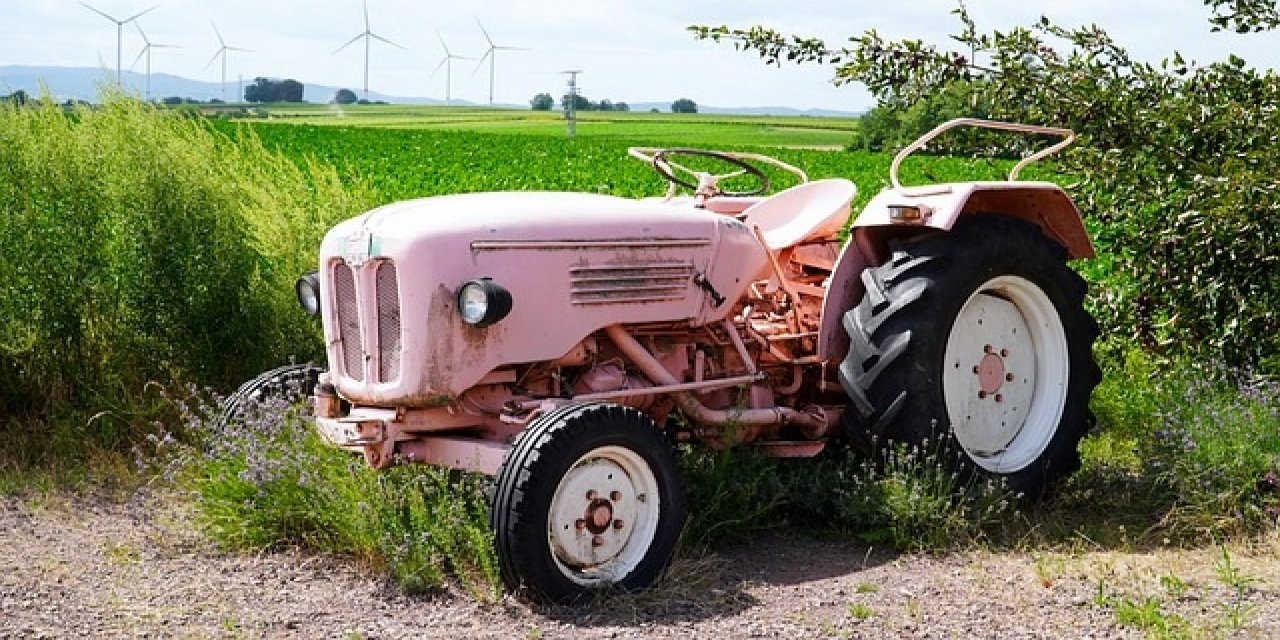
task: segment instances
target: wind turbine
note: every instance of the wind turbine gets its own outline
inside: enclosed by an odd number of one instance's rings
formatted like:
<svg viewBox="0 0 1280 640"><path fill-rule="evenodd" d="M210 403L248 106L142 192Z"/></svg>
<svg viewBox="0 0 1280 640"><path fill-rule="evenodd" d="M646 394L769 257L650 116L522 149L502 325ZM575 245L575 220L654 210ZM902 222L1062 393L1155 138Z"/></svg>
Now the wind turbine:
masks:
<svg viewBox="0 0 1280 640"><path fill-rule="evenodd" d="M477 72L482 65L485 59L488 58L490 62L489 97L489 105L492 106L494 102L494 86L496 51L501 50L526 50L522 47L500 46L494 43L478 18L476 20L489 46L476 68Z"/></svg>
<svg viewBox="0 0 1280 640"><path fill-rule="evenodd" d="M367 5L367 0L363 0L364 18L365 30L354 37L334 52L334 56L363 37L365 41L364 74L364 81L363 88L364 98L367 102L369 91L368 86L369 70L370 40L375 39L407 51L406 48L379 35L372 32L370 26L369 15Z"/></svg>
<svg viewBox="0 0 1280 640"><path fill-rule="evenodd" d="M224 102L226 101L226 55L227 51L250 52L253 50L228 46L214 23L211 22L216 35L221 46L206 65L206 69L216 60L220 57L222 58L221 69L221 95Z"/></svg>
<svg viewBox="0 0 1280 640"><path fill-rule="evenodd" d="M131 70L135 67L140 59L145 55L146 59L146 98L149 102L151 98L151 50L154 48L180 48L176 45L153 43L150 41L138 22L134 22L135 26L143 39L145 45L135 59L131 66Z"/></svg>
<svg viewBox="0 0 1280 640"><path fill-rule="evenodd" d="M442 66L446 68L446 105L451 104L451 62L453 59L468 60L474 60L474 58L465 57L452 54L446 44L438 30L436 32L445 53L444 57L430 75L434 76Z"/></svg>
<svg viewBox="0 0 1280 640"><path fill-rule="evenodd" d="M158 5L153 6L143 11L122 20L114 17L86 3L82 2L80 4L103 17L116 24L117 28L117 75L116 73L117 86L121 85L122 49L122 35L123 25L131 22L135 20L158 7Z"/></svg>

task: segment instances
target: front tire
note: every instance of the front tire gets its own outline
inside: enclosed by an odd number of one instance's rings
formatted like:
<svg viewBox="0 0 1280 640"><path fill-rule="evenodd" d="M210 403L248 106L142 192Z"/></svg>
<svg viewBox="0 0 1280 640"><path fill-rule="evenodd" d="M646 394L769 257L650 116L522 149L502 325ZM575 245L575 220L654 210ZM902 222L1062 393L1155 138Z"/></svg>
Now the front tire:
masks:
<svg viewBox="0 0 1280 640"><path fill-rule="evenodd" d="M655 581L671 557L684 521L684 498L673 450L651 419L634 409L612 404L592 403L558 408L538 418L517 439L498 473L490 514L502 578L509 589L526 588L536 599L562 603L571 602L589 594L645 588Z"/></svg>
<svg viewBox="0 0 1280 640"><path fill-rule="evenodd" d="M1101 378L1091 351L1098 327L1082 305L1087 285L1066 264L1066 251L1029 222L998 215L980 215L960 220L952 231L895 243L891 260L862 274L867 294L842 320L852 343L840 370L840 380L853 401L843 420L847 435L868 450L893 441L923 448L933 442L950 464L965 472L1003 478L1011 490L1037 498L1080 465L1078 445L1090 426L1089 397Z"/></svg>

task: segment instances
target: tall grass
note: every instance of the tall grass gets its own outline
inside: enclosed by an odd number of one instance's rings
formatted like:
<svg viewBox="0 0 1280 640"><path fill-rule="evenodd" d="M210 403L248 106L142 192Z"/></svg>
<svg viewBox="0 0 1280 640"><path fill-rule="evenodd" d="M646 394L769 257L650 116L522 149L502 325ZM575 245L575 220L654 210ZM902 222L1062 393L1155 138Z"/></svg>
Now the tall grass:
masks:
<svg viewBox="0 0 1280 640"><path fill-rule="evenodd" d="M166 386L186 382L227 387L268 364L317 355L316 326L296 310L289 283L314 260L314 247L331 224L366 207L368 195L344 187L332 168L290 160L267 150L250 135L233 142L198 119L179 116L122 96L107 94L101 106L64 109L47 100L40 105L0 106L0 415L5 416L0 429L31 446L7 446L9 454L34 464L51 452L73 454L93 442L111 447L150 422L157 406L143 394L151 382Z"/></svg>

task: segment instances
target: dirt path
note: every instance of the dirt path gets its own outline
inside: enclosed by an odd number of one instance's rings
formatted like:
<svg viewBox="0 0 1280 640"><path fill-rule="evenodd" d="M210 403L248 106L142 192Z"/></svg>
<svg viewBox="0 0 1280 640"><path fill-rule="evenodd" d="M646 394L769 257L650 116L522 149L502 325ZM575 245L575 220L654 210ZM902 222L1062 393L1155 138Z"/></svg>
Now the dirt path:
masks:
<svg viewBox="0 0 1280 640"><path fill-rule="evenodd" d="M362 638L431 637L553 638L676 637L722 638L757 637L815 638L826 637L1142 637L1139 627L1117 623L1131 608L1150 625L1178 627L1199 636L1280 637L1280 539L1230 550L1236 569L1253 580L1238 599L1214 571L1219 549L1034 554L975 552L937 556L894 555L861 545L774 535L706 558L680 561L662 590L575 608L536 608L511 597L494 604L478 604L459 592L415 598L339 559L299 552L230 555L219 553L191 531L176 508L86 500L38 506L8 496L0 499L0 638L77 637L325 637Z"/></svg>

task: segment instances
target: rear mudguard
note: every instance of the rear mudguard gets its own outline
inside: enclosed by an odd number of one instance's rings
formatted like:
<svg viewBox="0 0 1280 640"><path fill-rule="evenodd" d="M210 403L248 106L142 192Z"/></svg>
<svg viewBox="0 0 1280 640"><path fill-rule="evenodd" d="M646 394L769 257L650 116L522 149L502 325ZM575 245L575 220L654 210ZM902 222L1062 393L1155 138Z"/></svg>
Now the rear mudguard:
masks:
<svg viewBox="0 0 1280 640"><path fill-rule="evenodd" d="M886 189L873 198L853 223L849 238L834 268L823 303L818 348L818 355L827 362L837 362L844 358L849 343L840 322L843 314L860 300L864 292L861 276L866 268L879 265L888 259L890 241L933 231L949 231L961 216L995 213L1024 219L1039 226L1046 235L1065 247L1071 259L1093 258L1095 253L1079 211L1069 196L1056 184L1037 182L970 182ZM891 216L891 211L905 206L918 208L921 217L914 225L897 222Z"/></svg>

